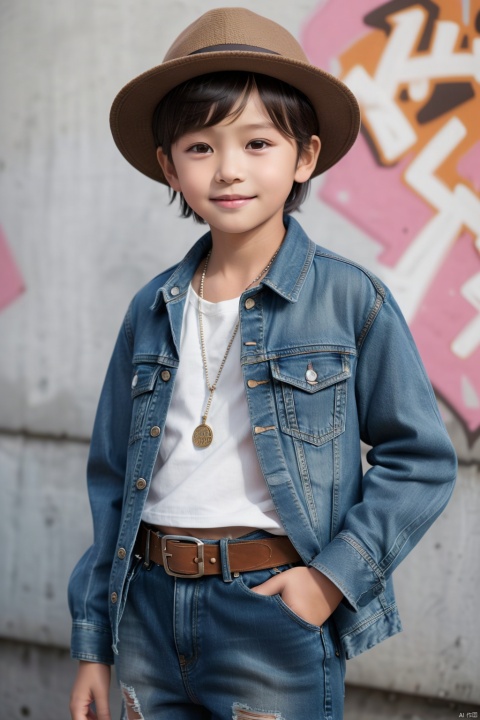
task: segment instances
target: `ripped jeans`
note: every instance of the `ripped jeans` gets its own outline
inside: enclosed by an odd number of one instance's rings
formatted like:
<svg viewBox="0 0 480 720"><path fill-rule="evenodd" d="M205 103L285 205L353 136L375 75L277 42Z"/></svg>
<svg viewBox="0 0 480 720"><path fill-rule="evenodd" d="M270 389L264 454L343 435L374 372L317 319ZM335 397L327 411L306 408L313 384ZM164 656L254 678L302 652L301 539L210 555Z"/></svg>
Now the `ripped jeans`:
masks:
<svg viewBox="0 0 480 720"><path fill-rule="evenodd" d="M167 575L163 568L153 564L149 570L140 562L132 578L119 630L119 654L116 658L116 669L123 695L125 720L307 720L343 720L345 660L331 619L320 628L301 619L277 596L258 595L249 589L291 566L243 573L237 577L207 576L196 579L180 579ZM266 535L258 532L248 535L249 539Z"/></svg>

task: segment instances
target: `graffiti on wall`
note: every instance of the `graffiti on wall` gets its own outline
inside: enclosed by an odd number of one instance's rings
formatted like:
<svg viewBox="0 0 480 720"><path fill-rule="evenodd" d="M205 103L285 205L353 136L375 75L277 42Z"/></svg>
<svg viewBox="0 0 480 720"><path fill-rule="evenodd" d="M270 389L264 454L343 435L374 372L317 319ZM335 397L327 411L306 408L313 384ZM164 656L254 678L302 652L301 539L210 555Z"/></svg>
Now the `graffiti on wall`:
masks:
<svg viewBox="0 0 480 720"><path fill-rule="evenodd" d="M379 244L378 272L392 290L402 306L436 390L462 420L469 434L477 435L480 427L480 0L394 0L382 3L377 0L328 0L322 3L305 28L302 40L309 59L340 77L358 97L362 112L362 134L350 154L328 173L320 192L321 199L336 208Z"/></svg>
<svg viewBox="0 0 480 720"><path fill-rule="evenodd" d="M22 277L16 265L8 245L5 233L0 225L0 311L4 308L22 293L24 289L24 285Z"/></svg>

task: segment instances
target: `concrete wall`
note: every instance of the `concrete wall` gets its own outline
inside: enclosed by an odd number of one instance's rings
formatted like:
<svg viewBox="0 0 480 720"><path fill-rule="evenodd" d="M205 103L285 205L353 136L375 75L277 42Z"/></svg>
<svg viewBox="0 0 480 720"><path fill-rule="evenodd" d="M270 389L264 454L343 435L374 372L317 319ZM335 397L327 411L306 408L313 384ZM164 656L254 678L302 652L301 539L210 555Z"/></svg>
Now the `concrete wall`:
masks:
<svg viewBox="0 0 480 720"><path fill-rule="evenodd" d="M44 676L50 677L52 703L68 693L51 679L63 661L70 637L65 587L73 564L90 542L91 528L84 479L84 469L96 401L116 333L131 295L150 277L182 256L198 232L189 222L177 219L175 208L167 207L168 193L130 168L114 147L108 128L108 109L117 90L134 75L158 63L172 38L188 23L208 8L237 2L205 0L123 0L52 0L40 3L30 0L0 1L0 221L12 258L0 253L4 271L13 258L27 290L0 311L0 503L0 659L9 672L0 674L1 695L12 685L16 667L25 676L24 652L31 652L30 677L45 688ZM442 408L460 457L460 474L454 497L446 512L397 573L398 595L406 632L349 663L348 678L354 685L480 704L480 655L478 615L480 487L480 441L468 438L460 421L446 406ZM318 180L301 218L306 229L317 241L376 269L377 244L317 198ZM282 3L265 0L260 11L282 23L298 35L319 0ZM258 2L243 0L243 5L258 11ZM67 712L51 710L51 717L65 717ZM46 720L47 711L34 716Z"/></svg>

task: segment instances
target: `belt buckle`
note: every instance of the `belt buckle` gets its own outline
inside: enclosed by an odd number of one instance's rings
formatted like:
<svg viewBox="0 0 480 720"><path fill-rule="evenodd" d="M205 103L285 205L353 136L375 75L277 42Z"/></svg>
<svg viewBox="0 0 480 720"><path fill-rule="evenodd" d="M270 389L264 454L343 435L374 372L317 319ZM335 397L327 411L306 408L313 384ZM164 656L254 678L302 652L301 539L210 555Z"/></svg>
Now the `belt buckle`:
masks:
<svg viewBox="0 0 480 720"><path fill-rule="evenodd" d="M168 575L179 578L201 578L204 574L204 542L191 536L165 535L161 537L161 550L164 570ZM168 539L174 542L188 542L197 545L198 569L198 573L181 573L173 571L168 564L168 558L172 557L172 553L167 552L167 543Z"/></svg>

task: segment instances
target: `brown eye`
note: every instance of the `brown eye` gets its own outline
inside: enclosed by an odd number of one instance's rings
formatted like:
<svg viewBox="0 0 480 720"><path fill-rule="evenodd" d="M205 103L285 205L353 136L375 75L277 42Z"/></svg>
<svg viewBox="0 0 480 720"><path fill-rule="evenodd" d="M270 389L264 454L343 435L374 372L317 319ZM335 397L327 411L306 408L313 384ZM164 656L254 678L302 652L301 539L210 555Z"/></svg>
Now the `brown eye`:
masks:
<svg viewBox="0 0 480 720"><path fill-rule="evenodd" d="M262 150L268 147L268 143L266 141L262 140L254 140L250 142L249 142L247 146L247 148L249 148L253 150Z"/></svg>
<svg viewBox="0 0 480 720"><path fill-rule="evenodd" d="M189 148L189 152L191 152L201 154L212 152L212 150L208 144L204 143L197 143Z"/></svg>

